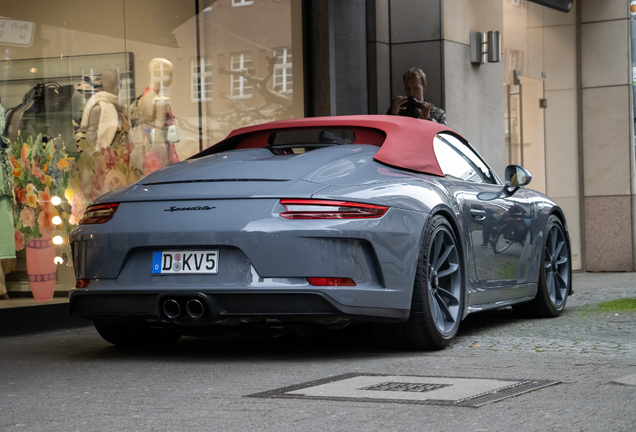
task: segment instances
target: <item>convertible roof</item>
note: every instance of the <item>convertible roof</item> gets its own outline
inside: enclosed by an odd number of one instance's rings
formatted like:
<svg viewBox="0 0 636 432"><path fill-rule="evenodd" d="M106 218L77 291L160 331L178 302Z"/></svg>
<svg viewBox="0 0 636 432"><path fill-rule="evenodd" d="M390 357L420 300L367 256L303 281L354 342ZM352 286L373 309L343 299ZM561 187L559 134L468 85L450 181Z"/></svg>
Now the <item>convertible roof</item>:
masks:
<svg viewBox="0 0 636 432"><path fill-rule="evenodd" d="M326 127L349 127L374 129L383 132L386 138L374 158L377 161L396 167L439 176L444 176L435 156L433 145L433 140L436 134L443 131L450 131L457 135L449 128L436 122L416 119L408 117L384 115L361 115L359 116L340 116L307 118L277 121L237 129L230 133L226 139L219 144L229 139L243 135L247 136L260 131L275 131L283 129L321 128Z"/></svg>

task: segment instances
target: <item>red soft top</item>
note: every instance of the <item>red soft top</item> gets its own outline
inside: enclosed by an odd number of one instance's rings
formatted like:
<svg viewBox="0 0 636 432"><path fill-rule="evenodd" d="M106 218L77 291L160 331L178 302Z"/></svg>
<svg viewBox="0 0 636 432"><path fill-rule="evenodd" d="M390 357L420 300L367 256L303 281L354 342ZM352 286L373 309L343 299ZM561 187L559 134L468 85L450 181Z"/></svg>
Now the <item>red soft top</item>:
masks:
<svg viewBox="0 0 636 432"><path fill-rule="evenodd" d="M435 156L433 145L433 140L436 134L443 131L453 131L449 128L436 122L416 119L408 117L385 115L359 115L357 116L344 116L320 117L286 120L278 121L240 128L231 132L226 139L240 135L262 131L286 129L329 127L358 127L375 129L383 132L387 136L383 144L373 158L378 161L396 167L439 176L444 176Z"/></svg>

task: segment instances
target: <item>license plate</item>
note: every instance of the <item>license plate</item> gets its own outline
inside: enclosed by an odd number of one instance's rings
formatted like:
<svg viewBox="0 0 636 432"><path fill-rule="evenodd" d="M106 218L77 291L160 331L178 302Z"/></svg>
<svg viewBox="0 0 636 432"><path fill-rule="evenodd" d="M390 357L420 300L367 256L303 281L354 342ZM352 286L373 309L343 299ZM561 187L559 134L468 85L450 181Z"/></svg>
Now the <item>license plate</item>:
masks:
<svg viewBox="0 0 636 432"><path fill-rule="evenodd" d="M153 252L152 274L174 274L179 273L218 274L218 258L219 254L217 250L208 250L206 251L157 251Z"/></svg>

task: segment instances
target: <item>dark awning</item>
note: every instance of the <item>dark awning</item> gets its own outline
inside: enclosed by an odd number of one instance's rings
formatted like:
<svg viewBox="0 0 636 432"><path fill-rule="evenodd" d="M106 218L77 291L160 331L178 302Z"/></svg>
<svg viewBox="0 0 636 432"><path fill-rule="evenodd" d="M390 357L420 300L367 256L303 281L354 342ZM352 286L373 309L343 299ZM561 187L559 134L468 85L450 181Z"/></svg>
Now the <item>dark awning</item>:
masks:
<svg viewBox="0 0 636 432"><path fill-rule="evenodd" d="M531 2L566 13L570 11L574 0L528 0Z"/></svg>

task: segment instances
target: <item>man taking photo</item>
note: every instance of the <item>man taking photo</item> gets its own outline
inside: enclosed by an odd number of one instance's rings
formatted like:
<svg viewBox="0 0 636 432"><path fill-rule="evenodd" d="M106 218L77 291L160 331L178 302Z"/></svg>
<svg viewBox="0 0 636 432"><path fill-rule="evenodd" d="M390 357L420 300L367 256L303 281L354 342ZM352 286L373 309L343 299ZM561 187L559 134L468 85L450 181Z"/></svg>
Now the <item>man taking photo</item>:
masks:
<svg viewBox="0 0 636 432"><path fill-rule="evenodd" d="M413 67L404 72L403 79L405 96L397 96L394 100L387 114L398 115L403 115L437 122L446 125L446 116L444 110L433 105L432 103L424 101L424 92L427 88L426 77L425 73L419 68Z"/></svg>

